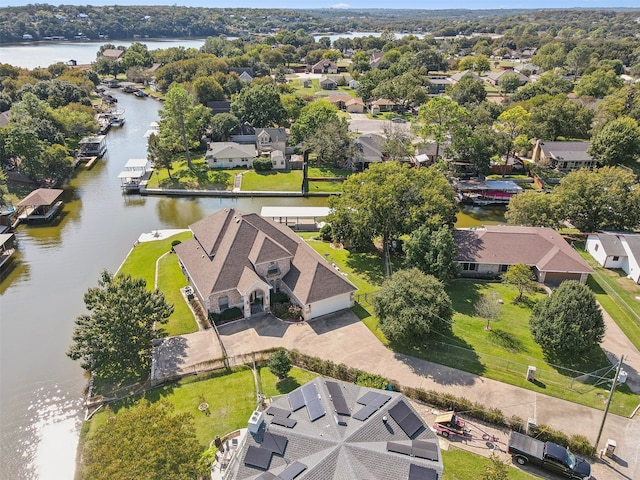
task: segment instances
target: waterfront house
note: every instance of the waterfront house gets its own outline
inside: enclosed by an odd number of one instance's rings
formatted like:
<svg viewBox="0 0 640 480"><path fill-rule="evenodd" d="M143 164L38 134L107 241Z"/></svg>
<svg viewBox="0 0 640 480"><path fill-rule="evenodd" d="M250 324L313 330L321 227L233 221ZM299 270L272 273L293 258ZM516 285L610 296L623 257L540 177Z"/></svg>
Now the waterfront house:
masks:
<svg viewBox="0 0 640 480"><path fill-rule="evenodd" d="M590 146L589 142L574 141L570 142L559 141L551 142L537 140L533 149L532 160L537 164L543 166L549 166L563 172L567 172L581 168L591 168L597 166L597 161L587 152Z"/></svg>
<svg viewBox="0 0 640 480"><path fill-rule="evenodd" d="M356 164L360 170L364 170L370 163L379 163L385 160L385 156L383 151L385 139L380 135L373 133L359 135L354 141L354 146L356 150L355 161Z"/></svg>
<svg viewBox="0 0 640 480"><path fill-rule="evenodd" d="M285 292L290 298L291 302L300 306L304 320L308 320L353 306L356 287L342 274L287 227L253 214L244 213L233 208L225 208L191 225L193 238L175 247L183 272L206 310L212 313L219 313L229 308L237 307L245 318L260 312L269 311L272 292Z"/></svg>
<svg viewBox="0 0 640 480"><path fill-rule="evenodd" d="M253 160L256 156L256 150L254 145L243 145L233 142L211 142L205 156L206 161L210 168L231 168L240 167L251 168Z"/></svg>
<svg viewBox="0 0 640 480"><path fill-rule="evenodd" d="M459 250L455 260L460 264L463 276L480 277L494 277L506 272L510 266L518 264L528 265L540 283L556 285L565 280L576 280L584 284L593 270L561 235L551 228L511 226L485 226L468 229L456 229L454 236Z"/></svg>
<svg viewBox="0 0 640 480"><path fill-rule="evenodd" d="M93 156L102 157L106 152L107 148L105 135L94 135L85 137L80 140L79 145L78 156L83 156L88 157Z"/></svg>
<svg viewBox="0 0 640 480"><path fill-rule="evenodd" d="M286 150L287 135L284 128L258 128L256 131L256 147L259 156L265 153L270 153L276 151L280 151L284 154Z"/></svg>
<svg viewBox="0 0 640 480"><path fill-rule="evenodd" d="M120 61L124 55L125 54L125 50L121 49L113 49L109 48L102 51L102 57L106 58L113 61Z"/></svg>
<svg viewBox="0 0 640 480"><path fill-rule="evenodd" d="M585 248L598 262L603 268L620 269L626 273L628 278L632 279L636 284L640 283L640 234L632 233L601 232L588 235Z"/></svg>

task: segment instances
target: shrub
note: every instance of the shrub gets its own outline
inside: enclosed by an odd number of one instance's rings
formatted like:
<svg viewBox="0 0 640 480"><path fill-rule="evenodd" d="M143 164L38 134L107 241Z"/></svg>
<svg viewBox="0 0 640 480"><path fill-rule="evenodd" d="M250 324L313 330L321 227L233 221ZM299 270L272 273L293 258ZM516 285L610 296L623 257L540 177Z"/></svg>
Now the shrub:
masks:
<svg viewBox="0 0 640 480"><path fill-rule="evenodd" d="M562 432L557 431L552 429L546 425L538 425L530 428L529 435L542 441L545 442L549 441L560 445L566 447L569 443L569 439L567 435Z"/></svg>
<svg viewBox="0 0 640 480"><path fill-rule="evenodd" d="M322 241L329 242L333 241L333 230L331 225L327 223L325 223L321 228L319 232L319 237Z"/></svg>
<svg viewBox="0 0 640 480"><path fill-rule="evenodd" d="M573 452L581 455L588 456L592 456L596 454L596 449L585 436L579 435L572 435L569 439L568 448Z"/></svg>
<svg viewBox="0 0 640 480"><path fill-rule="evenodd" d="M261 171L268 171L272 170L273 166L270 158L262 157L261 158L257 158L252 161L254 170L258 172Z"/></svg>
<svg viewBox="0 0 640 480"><path fill-rule="evenodd" d="M387 379L379 375L360 371L356 377L355 384L363 386L373 388L382 389L386 389L389 383Z"/></svg>
<svg viewBox="0 0 640 480"><path fill-rule="evenodd" d="M272 306L277 303L288 303L289 301L289 297L285 292L282 291L271 293L270 302Z"/></svg>

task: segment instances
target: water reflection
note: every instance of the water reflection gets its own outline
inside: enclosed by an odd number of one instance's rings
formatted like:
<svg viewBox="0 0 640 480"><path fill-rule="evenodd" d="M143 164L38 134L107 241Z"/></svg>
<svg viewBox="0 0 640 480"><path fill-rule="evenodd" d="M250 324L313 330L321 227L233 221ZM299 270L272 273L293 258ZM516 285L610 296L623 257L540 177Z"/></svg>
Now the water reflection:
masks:
<svg viewBox="0 0 640 480"><path fill-rule="evenodd" d="M192 198L184 199L179 203L173 198L165 198L157 200L156 210L160 221L172 228L185 228L206 216L205 210L197 198Z"/></svg>
<svg viewBox="0 0 640 480"><path fill-rule="evenodd" d="M16 239L15 246L16 249L8 263L3 266L3 270L0 274L0 295L3 295L10 285L15 282L27 282L30 277L30 265L24 261L22 252L19 249L18 241Z"/></svg>
<svg viewBox="0 0 640 480"><path fill-rule="evenodd" d="M506 219L504 215L506 211L506 207L482 207L466 205L462 205L457 216L455 227L460 228L466 228L484 225L490 225L507 224Z"/></svg>

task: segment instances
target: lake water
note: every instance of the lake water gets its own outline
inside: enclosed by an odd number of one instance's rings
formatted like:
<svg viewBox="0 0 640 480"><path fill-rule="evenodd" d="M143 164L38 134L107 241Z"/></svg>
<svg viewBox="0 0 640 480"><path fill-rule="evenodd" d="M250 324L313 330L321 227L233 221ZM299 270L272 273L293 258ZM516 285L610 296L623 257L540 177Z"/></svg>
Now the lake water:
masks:
<svg viewBox="0 0 640 480"><path fill-rule="evenodd" d="M101 269L115 271L141 233L164 228L182 228L221 208L232 206L248 212L259 212L263 205L326 205L326 199L252 198L239 199L147 197L122 195L117 177L127 159L146 157L146 142L143 136L150 123L158 119L159 102L116 92L119 99L118 108L125 110L126 124L108 133L108 154L90 170L80 168L77 175L64 189L64 208L57 223L46 227L20 226L16 232L19 252L13 262L13 269L0 279L0 479L72 480L74 474L76 447L82 416L82 392L87 381L79 365L66 357L75 318L84 312L83 293L96 284ZM471 208L459 215L460 227L503 222L502 212ZM50 44L28 46L40 58L53 57L59 54L58 46ZM2 47L0 61L6 61L8 51L18 47Z"/></svg>

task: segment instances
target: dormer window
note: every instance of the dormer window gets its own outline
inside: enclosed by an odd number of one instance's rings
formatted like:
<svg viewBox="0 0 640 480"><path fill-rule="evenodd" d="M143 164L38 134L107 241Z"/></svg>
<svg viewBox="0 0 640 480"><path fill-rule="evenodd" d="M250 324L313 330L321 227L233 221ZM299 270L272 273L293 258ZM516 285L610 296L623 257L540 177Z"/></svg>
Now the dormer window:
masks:
<svg viewBox="0 0 640 480"><path fill-rule="evenodd" d="M268 268L267 273L268 276L280 274L278 263L276 262L271 262Z"/></svg>

